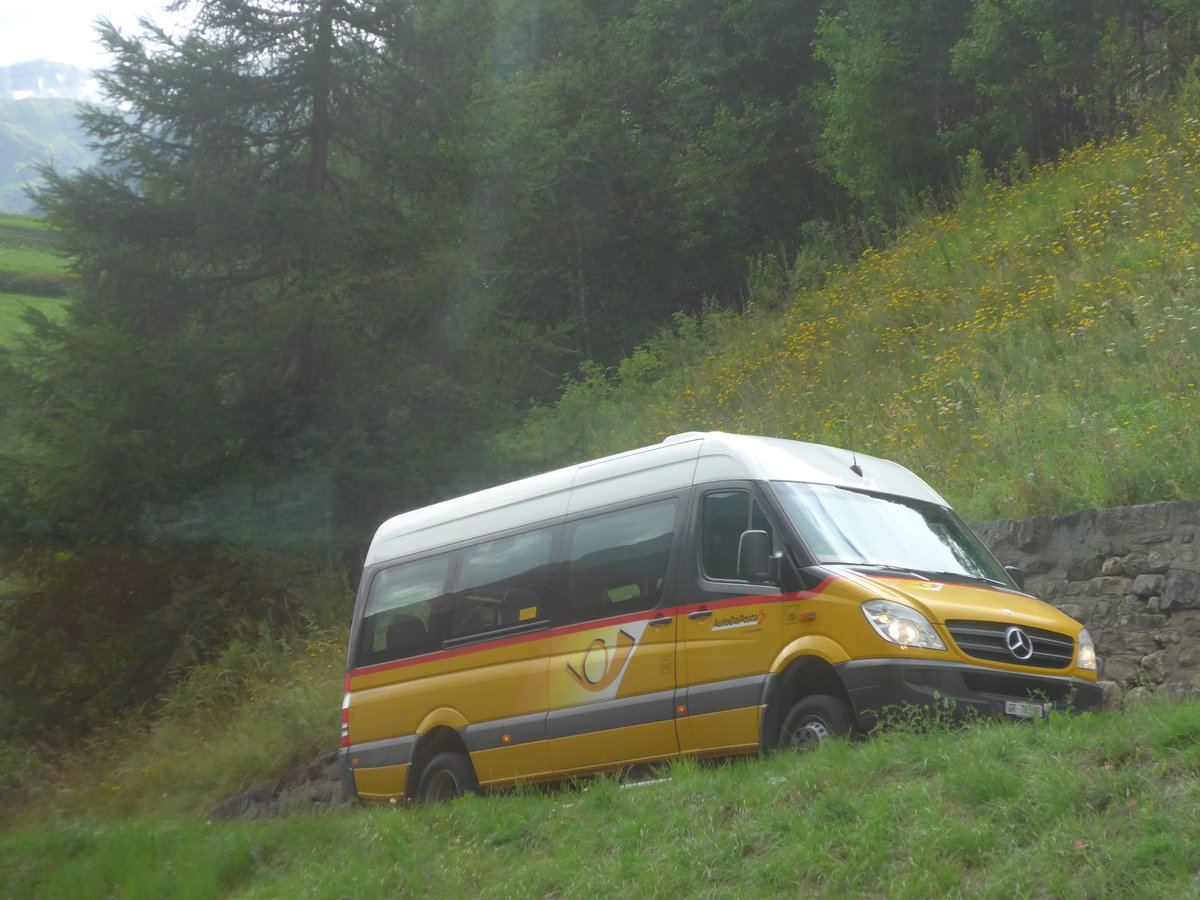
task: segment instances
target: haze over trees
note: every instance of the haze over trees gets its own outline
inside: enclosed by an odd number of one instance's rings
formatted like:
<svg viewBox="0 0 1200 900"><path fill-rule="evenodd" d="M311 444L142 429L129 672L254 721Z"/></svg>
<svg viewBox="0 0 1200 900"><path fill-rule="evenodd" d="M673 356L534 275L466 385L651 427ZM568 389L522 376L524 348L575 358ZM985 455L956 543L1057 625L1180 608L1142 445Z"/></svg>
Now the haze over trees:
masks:
<svg viewBox="0 0 1200 900"><path fill-rule="evenodd" d="M255 622L290 624L303 617L296 586L311 583L315 559L354 559L381 517L511 475L518 464L497 459L489 440L587 366L611 366L680 314L739 304L749 275L803 259L843 257L886 238L912 207L936 202L981 170L1018 173L1067 147L1127 127L1134 110L1172 92L1200 47L1200 11L1176 0L825 0L410 0L197 1L195 30L176 39L150 26L138 36L103 30L112 61L102 80L112 105L87 111L82 125L102 152L102 166L79 174L49 169L37 199L76 262L78 289L66 322L36 321L35 339L0 366L0 524L5 568L20 581L0 609L0 738L91 724L154 694L165 682Z"/></svg>

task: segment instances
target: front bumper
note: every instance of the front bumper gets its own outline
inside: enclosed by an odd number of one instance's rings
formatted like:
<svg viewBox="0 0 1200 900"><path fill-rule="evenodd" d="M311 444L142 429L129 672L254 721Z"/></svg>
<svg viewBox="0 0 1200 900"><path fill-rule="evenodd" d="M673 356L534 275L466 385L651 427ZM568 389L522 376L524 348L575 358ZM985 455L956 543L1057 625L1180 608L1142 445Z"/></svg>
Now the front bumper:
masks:
<svg viewBox="0 0 1200 900"><path fill-rule="evenodd" d="M1011 701L1034 701L1056 711L1083 711L1099 708L1103 703L1103 692L1095 682L1073 677L1033 675L953 662L921 660L873 659L848 661L837 667L861 728L868 731L883 717L913 706L939 711L946 708L957 720L973 715L997 718L1007 718L1006 705Z"/></svg>

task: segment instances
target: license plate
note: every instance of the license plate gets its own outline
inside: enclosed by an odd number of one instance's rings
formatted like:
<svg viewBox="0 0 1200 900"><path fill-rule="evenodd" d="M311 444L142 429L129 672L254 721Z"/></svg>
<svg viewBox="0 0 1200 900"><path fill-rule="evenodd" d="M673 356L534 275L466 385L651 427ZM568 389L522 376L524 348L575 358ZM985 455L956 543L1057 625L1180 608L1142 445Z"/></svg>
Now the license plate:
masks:
<svg viewBox="0 0 1200 900"><path fill-rule="evenodd" d="M1042 718L1046 713L1048 704L1039 703L1030 701L1020 701L1008 700L1005 705L1005 712L1010 715L1023 718Z"/></svg>

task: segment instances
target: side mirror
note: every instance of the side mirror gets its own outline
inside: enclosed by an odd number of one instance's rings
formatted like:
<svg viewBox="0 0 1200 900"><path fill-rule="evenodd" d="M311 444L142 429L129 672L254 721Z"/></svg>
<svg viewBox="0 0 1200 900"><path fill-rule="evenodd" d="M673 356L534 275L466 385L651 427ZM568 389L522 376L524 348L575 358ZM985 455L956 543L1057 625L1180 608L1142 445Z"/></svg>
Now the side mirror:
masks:
<svg viewBox="0 0 1200 900"><path fill-rule="evenodd" d="M1015 566L1004 566L1005 571L1013 581L1021 592L1026 592L1025 573L1019 568Z"/></svg>
<svg viewBox="0 0 1200 900"><path fill-rule="evenodd" d="M773 571L773 563L771 539L768 533L762 530L747 530L740 535L737 564L738 578L752 582L773 582L777 579Z"/></svg>

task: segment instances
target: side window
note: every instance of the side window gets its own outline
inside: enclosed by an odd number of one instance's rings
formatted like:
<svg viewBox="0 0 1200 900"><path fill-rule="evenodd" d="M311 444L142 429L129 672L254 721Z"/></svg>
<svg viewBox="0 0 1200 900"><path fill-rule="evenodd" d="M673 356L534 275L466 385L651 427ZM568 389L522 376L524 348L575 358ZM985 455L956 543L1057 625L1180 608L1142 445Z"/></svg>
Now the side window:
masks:
<svg viewBox="0 0 1200 900"><path fill-rule="evenodd" d="M716 580L738 580L738 552L741 535L748 530L763 530L774 538L774 533L762 507L748 490L725 490L706 494L702 499L701 524L702 568L706 577Z"/></svg>
<svg viewBox="0 0 1200 900"><path fill-rule="evenodd" d="M454 554L444 554L382 570L375 577L365 606L359 641L358 661L361 666L412 656L441 648L443 637L439 632L439 622L447 605L446 587Z"/></svg>
<svg viewBox="0 0 1200 900"><path fill-rule="evenodd" d="M463 550L454 593L455 609L449 636L455 638L506 628L545 617L546 595L554 532L544 530L493 541Z"/></svg>
<svg viewBox="0 0 1200 900"><path fill-rule="evenodd" d="M572 623L655 608L661 598L667 574L676 518L677 501L669 500L622 511L595 516L572 523L567 528L568 600L562 617Z"/></svg>

